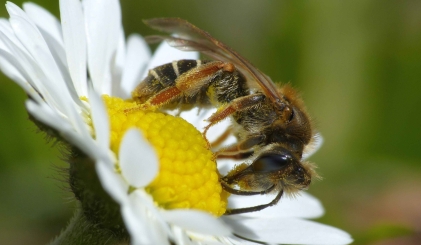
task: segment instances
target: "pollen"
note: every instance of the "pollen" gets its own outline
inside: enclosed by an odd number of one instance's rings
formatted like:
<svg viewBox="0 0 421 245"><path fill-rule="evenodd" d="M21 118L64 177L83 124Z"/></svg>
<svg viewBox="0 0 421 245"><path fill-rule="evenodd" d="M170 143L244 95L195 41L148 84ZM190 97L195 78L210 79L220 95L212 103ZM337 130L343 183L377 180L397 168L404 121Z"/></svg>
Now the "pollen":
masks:
<svg viewBox="0 0 421 245"><path fill-rule="evenodd" d="M165 209L174 209L178 208L203 210L217 216L221 216L226 210L228 194L222 188L219 182L219 174L216 167L216 162L207 142L199 131L183 119L155 111L127 110L136 106L134 102L127 101L117 98L104 95L103 100L106 106L110 120L111 134L110 147L117 156L121 140L127 130L134 127L140 129L145 137L155 149L159 159L159 172L157 177L144 189L151 195L158 206Z"/></svg>

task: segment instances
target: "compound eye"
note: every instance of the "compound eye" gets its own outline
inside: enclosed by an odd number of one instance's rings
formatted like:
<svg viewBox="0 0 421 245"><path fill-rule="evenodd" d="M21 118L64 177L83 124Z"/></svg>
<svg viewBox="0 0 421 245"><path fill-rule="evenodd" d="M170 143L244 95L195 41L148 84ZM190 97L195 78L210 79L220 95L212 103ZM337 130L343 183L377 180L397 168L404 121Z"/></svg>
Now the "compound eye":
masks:
<svg viewBox="0 0 421 245"><path fill-rule="evenodd" d="M253 162L252 167L253 171L258 172L272 172L279 171L290 163L292 162L292 160L291 156L287 155L273 154L266 154L262 155Z"/></svg>

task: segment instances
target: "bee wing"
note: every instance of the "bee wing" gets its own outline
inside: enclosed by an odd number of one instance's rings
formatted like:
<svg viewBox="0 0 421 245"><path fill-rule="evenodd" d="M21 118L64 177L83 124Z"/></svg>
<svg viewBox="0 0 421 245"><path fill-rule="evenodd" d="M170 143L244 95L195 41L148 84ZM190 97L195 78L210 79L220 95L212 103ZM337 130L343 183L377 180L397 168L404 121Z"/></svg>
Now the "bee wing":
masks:
<svg viewBox="0 0 421 245"><path fill-rule="evenodd" d="M233 63L240 72L246 77L247 81L254 82L263 90L264 94L270 98L275 103L280 101L276 88L271 79L256 68L236 52L226 45L212 37L210 34L202 30L185 20L178 18L155 18L157 19L144 20L145 24L156 30L176 34L178 37L164 36L153 36L148 40L166 40L169 44L171 46L184 51L198 51L214 59Z"/></svg>

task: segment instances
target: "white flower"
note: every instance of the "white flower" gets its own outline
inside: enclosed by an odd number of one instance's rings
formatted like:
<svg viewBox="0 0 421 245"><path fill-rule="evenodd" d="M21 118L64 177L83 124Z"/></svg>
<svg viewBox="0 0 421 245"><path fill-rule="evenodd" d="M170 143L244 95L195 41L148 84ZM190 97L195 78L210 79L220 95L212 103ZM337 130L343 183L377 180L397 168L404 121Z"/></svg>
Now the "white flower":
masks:
<svg viewBox="0 0 421 245"><path fill-rule="evenodd" d="M98 174L105 190L120 204L123 218L134 244L169 244L168 238L178 244L245 244L252 243L239 237L270 243L313 244L346 244L352 241L348 234L335 228L305 220L323 215L323 210L317 199L305 194L294 200L283 198L279 204L263 211L223 218L225 223L203 212L191 210L162 210L155 205L151 197L142 188L152 181L157 174L158 164L155 152L137 130L128 130L120 146L119 160L109 148L110 128L105 107L99 95L104 94L125 98L129 97L136 84L150 68L178 59L197 59L197 53L185 53L162 45L152 58L146 44L139 35L131 35L126 43L121 23L120 3L116 0L60 0L60 21L44 9L32 3L25 3L22 9L10 2L5 5L11 19L0 19L0 67L2 71L24 89L30 98L26 102L26 107L31 116L56 131L59 136L78 148L95 161ZM238 207L238 203L247 206L269 202L270 197L259 196L254 198L234 197L230 200L232 207ZM116 162L120 164L121 174L115 171L114 167ZM148 159L148 161L133 161L133 159ZM141 162L148 162L147 169ZM89 103L80 98L86 97Z"/></svg>
<svg viewBox="0 0 421 245"><path fill-rule="evenodd" d="M164 210L156 207L151 196L145 192L142 188L148 185L155 177L158 172L158 160L153 148L146 142L139 131L135 129L131 129L125 135L121 143L119 154L119 158L122 175L117 175L114 170L105 164L97 164L97 169L100 177L105 188L109 193L121 206L122 214L128 229L132 236L132 240L133 244L169 244L167 237L178 239L172 233L171 228L166 224L168 223L174 226L204 234L215 235L222 235L226 236L231 233L230 229L221 222L205 212L192 210ZM132 186L137 188L128 195L128 191ZM142 159L142 161L135 161L132 159Z"/></svg>

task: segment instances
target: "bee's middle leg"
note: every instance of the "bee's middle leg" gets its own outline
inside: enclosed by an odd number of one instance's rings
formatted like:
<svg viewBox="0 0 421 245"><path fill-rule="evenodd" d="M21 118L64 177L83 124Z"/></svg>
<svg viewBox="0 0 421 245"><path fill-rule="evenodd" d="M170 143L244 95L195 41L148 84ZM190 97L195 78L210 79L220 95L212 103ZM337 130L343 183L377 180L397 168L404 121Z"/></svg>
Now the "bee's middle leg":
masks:
<svg viewBox="0 0 421 245"><path fill-rule="evenodd" d="M225 105L220 108L213 114L207 119L205 120L209 122L209 123L205 128L202 134L205 136L209 128L215 124L230 116L234 113L240 111L246 110L251 108L257 105L265 99L263 98L265 98L263 94L252 94L246 96L240 97L233 100L229 103Z"/></svg>
<svg viewBox="0 0 421 245"><path fill-rule="evenodd" d="M211 142L210 143L211 148L214 148L220 146L231 134L232 136L233 128L231 126L229 127L227 127L225 131L217 138Z"/></svg>

